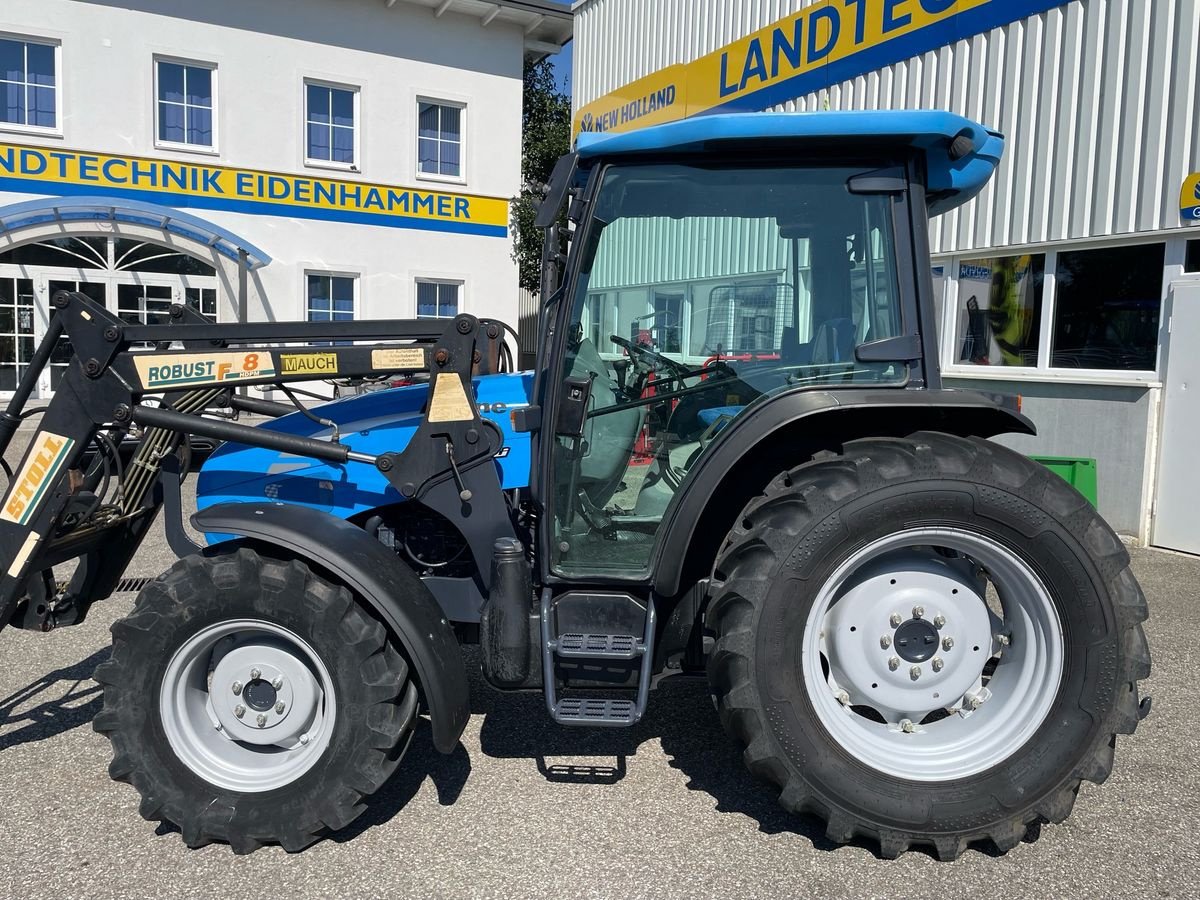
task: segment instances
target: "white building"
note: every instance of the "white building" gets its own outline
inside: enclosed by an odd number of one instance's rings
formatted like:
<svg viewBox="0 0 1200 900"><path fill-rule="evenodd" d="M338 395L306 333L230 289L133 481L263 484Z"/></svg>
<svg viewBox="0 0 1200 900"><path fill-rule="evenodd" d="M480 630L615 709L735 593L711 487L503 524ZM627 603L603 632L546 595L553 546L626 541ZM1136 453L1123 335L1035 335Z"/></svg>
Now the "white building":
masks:
<svg viewBox="0 0 1200 900"><path fill-rule="evenodd" d="M1029 454L1097 459L1100 509L1119 531L1162 546L1200 553L1200 482L1192 463L1200 437L1200 354L1200 183L1200 2L1193 0L725 0L577 0L573 83L577 130L624 129L718 111L947 108L1007 134L1006 156L992 184L971 204L934 222L930 233L943 371L950 385L1024 396L1024 409L1041 428L1038 438L1012 438L1011 445Z"/></svg>
<svg viewBox="0 0 1200 900"><path fill-rule="evenodd" d="M523 59L555 53L571 35L571 11L547 0L105 0L5 0L0 6L0 393L10 391L46 324L49 296L59 288L83 290L130 320L162 315L171 302L191 301L219 321L444 316L463 310L516 322L518 291L508 232L508 200L519 188ZM55 386L57 372L40 386L43 396Z"/></svg>

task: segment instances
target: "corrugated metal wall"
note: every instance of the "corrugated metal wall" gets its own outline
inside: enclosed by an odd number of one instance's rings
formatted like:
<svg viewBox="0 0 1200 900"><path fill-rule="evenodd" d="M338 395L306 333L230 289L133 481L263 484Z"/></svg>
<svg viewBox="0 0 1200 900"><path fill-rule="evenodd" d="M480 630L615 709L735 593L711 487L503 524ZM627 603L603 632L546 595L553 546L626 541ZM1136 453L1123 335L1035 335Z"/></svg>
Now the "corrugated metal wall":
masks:
<svg viewBox="0 0 1200 900"><path fill-rule="evenodd" d="M1085 238L1180 227L1178 198L1187 173L1200 170L1200 0L1075 0L1060 7L775 107L788 110L822 109L939 108L954 111L1004 131L1009 146L998 174L977 200L935 222L930 238L934 253ZM587 0L576 7L574 83L576 107L664 66L693 59L817 1L803 0Z"/></svg>

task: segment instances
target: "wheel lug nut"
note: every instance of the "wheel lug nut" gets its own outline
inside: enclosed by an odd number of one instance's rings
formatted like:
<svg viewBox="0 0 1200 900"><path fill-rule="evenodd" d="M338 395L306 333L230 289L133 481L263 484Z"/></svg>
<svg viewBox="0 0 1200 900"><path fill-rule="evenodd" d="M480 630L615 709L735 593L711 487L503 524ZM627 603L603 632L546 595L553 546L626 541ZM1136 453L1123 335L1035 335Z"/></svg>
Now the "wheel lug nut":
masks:
<svg viewBox="0 0 1200 900"><path fill-rule="evenodd" d="M911 720L903 718L899 724L902 732L908 734L914 733L915 727Z"/></svg>
<svg viewBox="0 0 1200 900"><path fill-rule="evenodd" d="M890 617L890 624L894 627L898 627L902 623L903 619L899 613L893 613Z"/></svg>
<svg viewBox="0 0 1200 900"><path fill-rule="evenodd" d="M299 739L300 745L306 745L309 743L310 739L309 735L306 733L300 735Z"/></svg>
<svg viewBox="0 0 1200 900"><path fill-rule="evenodd" d="M272 682L272 687L277 691L281 689L283 685L283 680L282 676L277 676Z"/></svg>
<svg viewBox="0 0 1200 900"><path fill-rule="evenodd" d="M265 726L267 722L267 718L265 714L258 714L256 718L256 723L260 728Z"/></svg>
<svg viewBox="0 0 1200 900"><path fill-rule="evenodd" d="M917 665L913 665L910 669L909 673L912 680L918 680L921 676L922 672L921 667Z"/></svg>
<svg viewBox="0 0 1200 900"><path fill-rule="evenodd" d="M250 672L250 680L257 680L261 678L261 671L257 668L253 668Z"/></svg>
<svg viewBox="0 0 1200 900"><path fill-rule="evenodd" d="M278 714L282 714L285 710L285 705L282 701L275 703L275 712Z"/></svg>
<svg viewBox="0 0 1200 900"><path fill-rule="evenodd" d="M970 710L978 710L981 706L983 701L977 696L971 696L966 699L966 704Z"/></svg>
<svg viewBox="0 0 1200 900"><path fill-rule="evenodd" d="M925 612L924 607L920 606L914 606L912 610L912 615L914 619L921 619Z"/></svg>
<svg viewBox="0 0 1200 900"><path fill-rule="evenodd" d="M836 693L836 700L844 706L850 706L850 695L844 689Z"/></svg>
<svg viewBox="0 0 1200 900"><path fill-rule="evenodd" d="M945 626L946 621L945 617L939 614L934 618L933 623L935 627L939 629Z"/></svg>
<svg viewBox="0 0 1200 900"><path fill-rule="evenodd" d="M242 683L239 681L234 681L231 686L232 693L235 695L240 695L243 687Z"/></svg>
<svg viewBox="0 0 1200 900"><path fill-rule="evenodd" d="M942 659L934 657L931 664L934 671L939 672L943 669L944 663Z"/></svg>
<svg viewBox="0 0 1200 900"><path fill-rule="evenodd" d="M892 641L891 636L884 634L880 639L880 645L882 649L888 649L891 645Z"/></svg>
<svg viewBox="0 0 1200 900"><path fill-rule="evenodd" d="M241 718L243 717L246 711L244 705L239 704L234 707L234 713L236 717Z"/></svg>
<svg viewBox="0 0 1200 900"><path fill-rule="evenodd" d="M891 671L896 671L899 667L901 662L898 656L892 656L889 660L888 664Z"/></svg>
<svg viewBox="0 0 1200 900"><path fill-rule="evenodd" d="M1006 634L1001 633L996 635L995 638L996 642L1001 646L1008 646L1012 643L1010 637Z"/></svg>

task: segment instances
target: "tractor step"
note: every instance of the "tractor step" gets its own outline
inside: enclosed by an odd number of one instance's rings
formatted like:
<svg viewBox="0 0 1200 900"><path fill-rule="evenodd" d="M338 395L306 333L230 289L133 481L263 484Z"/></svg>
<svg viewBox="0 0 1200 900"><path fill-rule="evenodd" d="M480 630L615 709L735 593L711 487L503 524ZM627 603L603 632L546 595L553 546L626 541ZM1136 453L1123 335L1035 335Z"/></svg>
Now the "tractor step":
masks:
<svg viewBox="0 0 1200 900"><path fill-rule="evenodd" d="M542 596L541 620L544 690L548 711L556 723L569 726L626 727L636 724L643 717L648 701L656 621L653 600L642 602L625 594L567 594L554 599L547 589ZM605 674L627 688L636 688L636 699L609 697L557 697L561 664L564 684L568 684L581 673L584 680L601 679ZM598 624L642 631L641 637L629 633L606 633L585 630ZM636 686L627 683L636 674ZM557 628L564 626L564 632L556 634Z"/></svg>
<svg viewBox="0 0 1200 900"><path fill-rule="evenodd" d="M640 655L643 650L636 636L622 634L591 634L569 633L558 636L555 652L561 658L580 658L633 659Z"/></svg>
<svg viewBox="0 0 1200 900"><path fill-rule="evenodd" d="M576 698L563 698L557 702L553 715L556 722L565 725L624 727L634 724L641 716L635 701L627 699Z"/></svg>

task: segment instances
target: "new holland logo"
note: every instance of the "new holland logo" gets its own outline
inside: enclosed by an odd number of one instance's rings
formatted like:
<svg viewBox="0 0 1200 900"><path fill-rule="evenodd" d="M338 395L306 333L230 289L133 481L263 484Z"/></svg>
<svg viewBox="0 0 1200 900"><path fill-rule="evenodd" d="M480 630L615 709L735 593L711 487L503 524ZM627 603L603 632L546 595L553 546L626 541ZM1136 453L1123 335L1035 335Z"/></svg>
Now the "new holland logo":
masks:
<svg viewBox="0 0 1200 900"><path fill-rule="evenodd" d="M276 374L270 354L229 352L211 354L203 356L188 356L168 354L139 354L134 357L135 366L146 390L164 389L253 378L272 377Z"/></svg>
<svg viewBox="0 0 1200 900"><path fill-rule="evenodd" d="M13 486L0 511L0 520L26 525L38 508L47 488L53 485L63 463L74 443L73 439L43 430L35 436L24 464L13 480Z"/></svg>
<svg viewBox="0 0 1200 900"><path fill-rule="evenodd" d="M334 353L309 353L307 354L280 354L280 370L282 374L338 374L338 356Z"/></svg>

